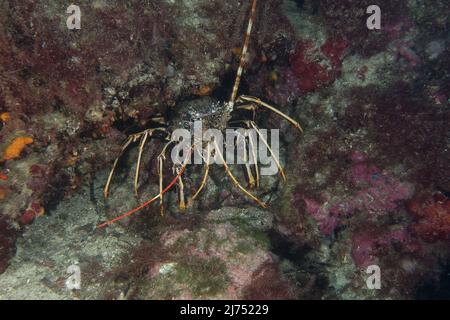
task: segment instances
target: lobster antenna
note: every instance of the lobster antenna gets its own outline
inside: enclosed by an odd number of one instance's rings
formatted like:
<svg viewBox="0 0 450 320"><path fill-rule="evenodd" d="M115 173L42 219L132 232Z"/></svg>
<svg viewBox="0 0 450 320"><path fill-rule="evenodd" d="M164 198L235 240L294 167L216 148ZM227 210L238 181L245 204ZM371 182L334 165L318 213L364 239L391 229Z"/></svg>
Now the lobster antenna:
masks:
<svg viewBox="0 0 450 320"><path fill-rule="evenodd" d="M233 106L237 96L238 91L241 78L244 68L247 53L251 35L252 29L254 23L256 10L257 0L253 0L247 29L244 42L241 53L239 68L238 68L231 97L229 103L232 107Z"/></svg>

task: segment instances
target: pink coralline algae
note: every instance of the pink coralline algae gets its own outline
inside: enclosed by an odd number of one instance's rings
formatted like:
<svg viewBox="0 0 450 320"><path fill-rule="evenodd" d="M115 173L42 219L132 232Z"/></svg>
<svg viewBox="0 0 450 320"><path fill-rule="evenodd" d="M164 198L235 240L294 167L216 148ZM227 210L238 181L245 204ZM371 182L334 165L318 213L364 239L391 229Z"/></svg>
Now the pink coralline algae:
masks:
<svg viewBox="0 0 450 320"><path fill-rule="evenodd" d="M439 241L450 241L450 199L440 193L437 193L431 196L421 195L417 196L408 203L408 210L415 220L412 226L414 233L420 238L427 242L432 243Z"/></svg>
<svg viewBox="0 0 450 320"><path fill-rule="evenodd" d="M357 163L352 166L352 178L354 183L362 188L351 200L341 207L350 209L357 210L362 210L377 214L382 214L391 212L395 210L399 201L409 199L413 193L413 188L410 184L400 182L389 174L382 171L376 167L361 163ZM335 210L341 211L338 206Z"/></svg>
<svg viewBox="0 0 450 320"><path fill-rule="evenodd" d="M389 24L384 28L386 33L388 36L388 40L393 41L401 38L413 30L415 26L412 20L411 20L407 18L401 18L396 21Z"/></svg>
<svg viewBox="0 0 450 320"><path fill-rule="evenodd" d="M289 65L281 67L277 70L278 75L274 85L270 85L265 88L267 97L274 102L280 105L286 105L302 94L312 92L332 83L337 79L341 72L343 59L348 45L347 41L339 37L329 39L320 47L310 39L303 39L297 42L294 50L289 56Z"/></svg>
<svg viewBox="0 0 450 320"><path fill-rule="evenodd" d="M415 26L413 22L407 19L402 19L395 23L386 27L386 33L390 42L390 48L396 52L398 56L404 59L413 67L417 66L422 63L421 59L413 49L414 45L414 41L409 40L409 34L412 34L414 32Z"/></svg>
<svg viewBox="0 0 450 320"><path fill-rule="evenodd" d="M292 70L286 67L279 70L282 75L279 81L276 82L274 86L268 86L265 88L266 94L269 99L277 104L282 106L286 105L290 103L302 93L299 87L299 80Z"/></svg>
<svg viewBox="0 0 450 320"><path fill-rule="evenodd" d="M298 42L295 50L290 59L291 68L298 80L298 86L301 91L305 93L314 91L326 85L333 83L339 75L341 70L343 57L348 44L344 39L339 38L335 39L328 39L323 46L319 48L310 40L303 40Z"/></svg>
<svg viewBox="0 0 450 320"><path fill-rule="evenodd" d="M304 200L306 204L306 209L307 213L311 215L315 220L318 223L320 231L325 235L329 235L333 232L336 227L338 223L338 215L332 213L329 209L325 207L325 205L320 204L316 201L305 197Z"/></svg>
<svg viewBox="0 0 450 320"><path fill-rule="evenodd" d="M372 232L367 232L355 234L352 239L352 248L351 255L356 266L360 268L364 268L377 262L378 257L382 251L384 252L391 249L393 244L398 244L402 252L410 253L419 251L421 247L416 241L412 239L407 229L403 227L396 230L376 233Z"/></svg>
<svg viewBox="0 0 450 320"><path fill-rule="evenodd" d="M417 54L412 48L414 44L413 43L412 41L397 40L392 42L391 46L396 52L397 50L398 55L408 61L411 66L415 67L421 64L421 59Z"/></svg>
<svg viewBox="0 0 450 320"><path fill-rule="evenodd" d="M312 216L318 224L321 232L325 235L330 235L339 223L339 218L343 216L349 216L355 214L356 212L369 213L369 217L373 218L393 212L398 208L398 203L408 199L413 195L413 187L408 183L400 182L390 174L382 171L378 168L370 165L366 163L362 154L358 153L354 153L351 158L353 163L350 169L352 181L357 190L350 196L344 196L343 199L328 201L323 205L312 199L304 197L303 199L306 205L306 212Z"/></svg>
<svg viewBox="0 0 450 320"><path fill-rule="evenodd" d="M31 202L21 217L21 220L20 220L23 225L27 225L32 223L36 217L44 215L45 211L45 210L41 205L40 203L36 202Z"/></svg>
<svg viewBox="0 0 450 320"><path fill-rule="evenodd" d="M30 189L37 195L41 194L47 190L49 183L49 175L46 168L42 166L35 164L30 167L29 172L30 177L28 181L27 182L27 187Z"/></svg>

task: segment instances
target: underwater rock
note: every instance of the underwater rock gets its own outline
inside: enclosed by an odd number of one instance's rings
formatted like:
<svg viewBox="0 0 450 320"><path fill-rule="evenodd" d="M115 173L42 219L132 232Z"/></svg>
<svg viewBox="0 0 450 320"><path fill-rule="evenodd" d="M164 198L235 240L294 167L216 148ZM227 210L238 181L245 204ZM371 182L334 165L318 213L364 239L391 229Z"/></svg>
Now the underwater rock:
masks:
<svg viewBox="0 0 450 320"><path fill-rule="evenodd" d="M0 3L0 205L0 298L119 299L274 299L300 298L329 299L404 299L445 296L450 254L448 243L450 231L448 195L450 191L448 135L450 88L448 84L448 4L441 0L428 7L420 1L381 0L382 29L368 30L366 8L372 1L290 0L258 1L257 15L239 93L256 95L300 122L305 133L293 134L289 124L265 110L257 109L255 119L262 128L280 128L280 162L286 170L287 182L283 184L277 175L262 178L260 190L250 190L271 204L266 210L258 207L230 182L222 167L210 168L210 179L197 202L187 210L179 209L176 187L164 197L167 211L160 211L157 203L122 221L99 230L96 225L135 207L159 193L157 157L163 147L164 139L154 138L144 147L138 196L132 194L138 148L134 145L121 157L108 201L102 195L109 168L129 135L156 125L151 118L163 115L174 122L186 104L204 100L194 108L208 107L212 100L228 99L238 62L251 1L188 0L182 1L79 1L83 14L81 30L67 30L66 1L9 0ZM381 290L367 290L367 266L379 265L383 278ZM184 180L186 195L197 188L204 168L188 168ZM68 290L65 281L69 266L81 267L82 289ZM231 172L248 189L245 167L232 165ZM173 165L167 160L163 180L173 179Z"/></svg>
<svg viewBox="0 0 450 320"><path fill-rule="evenodd" d="M8 218L0 214L0 274L3 273L9 264L9 260L13 257L15 250L15 241L18 235L18 233L13 227L10 222Z"/></svg>
<svg viewBox="0 0 450 320"><path fill-rule="evenodd" d="M48 178L26 182L24 176L15 186L21 190L26 183L33 190L35 198L47 204L53 188L61 189L60 198L77 188L84 177L114 159L124 138L118 131L146 125L149 119L174 107L178 101L192 95L205 95L221 85L224 74L236 66L237 58L232 49L241 46L244 33L242 25L246 23L248 3L197 0L172 2L162 1L143 2L135 1L125 4L118 1L81 4L82 18L81 30L68 30L66 24L66 2L56 0L50 5L28 1L11 1L0 4L0 63L3 69L0 84L0 111L2 115L2 141L11 141L19 131L33 133L33 156L46 159L33 160L47 167ZM261 7L260 14L267 20L279 20L278 1ZM281 26L278 33L273 35L273 30L261 29L254 37L255 45L259 38L270 44L288 25ZM4 213L16 218L29 199L15 199L15 193L10 193L7 202L15 202L19 210L8 210ZM13 166L7 165L11 176L23 176L28 172L16 172L21 166L26 168L28 164ZM8 152L7 158L17 157L22 148L14 148L14 154L2 147L2 152ZM23 159L24 164L32 160Z"/></svg>
<svg viewBox="0 0 450 320"><path fill-rule="evenodd" d="M146 298L176 298L181 299L204 298L238 299L259 294L256 287L262 285L269 289L267 298L275 298L284 294L276 289L281 285L292 295L294 289L282 279L282 275L277 269L277 260L268 250L268 239L263 231L271 227L270 219L267 213L261 210L229 208L225 207L218 210L212 211L206 216L205 223L193 230L168 231L162 235L161 241L168 256L151 268L149 285L152 289L146 293ZM275 280L268 283L263 280L268 277ZM164 271L168 265L172 266L169 272Z"/></svg>

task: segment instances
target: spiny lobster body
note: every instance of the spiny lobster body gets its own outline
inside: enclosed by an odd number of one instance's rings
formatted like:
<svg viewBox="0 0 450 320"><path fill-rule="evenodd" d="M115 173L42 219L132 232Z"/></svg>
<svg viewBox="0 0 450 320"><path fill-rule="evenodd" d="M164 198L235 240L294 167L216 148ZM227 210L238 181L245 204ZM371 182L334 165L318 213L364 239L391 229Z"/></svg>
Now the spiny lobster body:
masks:
<svg viewBox="0 0 450 320"><path fill-rule="evenodd" d="M142 154L146 143L149 139L164 136L167 142L158 157L159 187L159 194L130 211L98 226L103 227L130 216L159 199L162 215L164 211L164 196L174 185L178 187L180 209L184 209L191 204L198 197L205 186L209 175L209 163L210 157L217 157L222 160L224 170L234 185L248 197L262 207L266 207L268 205L248 190L259 186L260 175L258 163L245 164L246 175L248 179L249 189L245 188L238 180L232 172L223 155L217 141L209 141L204 147L202 142L202 148L206 147L203 179L197 191L186 201L185 196L185 189L183 181L183 175L191 157L198 146L196 140L190 146L184 162L173 165L174 178L166 187L164 183L164 163L167 151L179 141L172 140L172 133L177 127L192 131L194 123L198 120L202 121L203 130L214 129L222 131L229 127L234 111L252 112L252 118L232 121L234 127L239 126L245 129L252 129L257 133L258 139L266 145L279 170L281 177L286 180L284 172L277 157L273 152L256 124L256 116L258 108L265 108L275 113L289 122L302 133L302 128L298 122L269 104L256 97L242 95L238 97L238 91L246 60L252 29L256 15L257 0L252 0L249 19L241 54L240 61L229 102L223 102L207 97L183 103L179 106L176 114L169 122L165 121L159 126L148 129L130 136L123 145L121 152L115 161L104 190L105 199L109 194L109 187L120 156L133 143L139 141L139 153L135 177L135 194L138 195L138 183ZM247 144L252 146L255 142L249 135ZM164 135L156 135L160 132Z"/></svg>

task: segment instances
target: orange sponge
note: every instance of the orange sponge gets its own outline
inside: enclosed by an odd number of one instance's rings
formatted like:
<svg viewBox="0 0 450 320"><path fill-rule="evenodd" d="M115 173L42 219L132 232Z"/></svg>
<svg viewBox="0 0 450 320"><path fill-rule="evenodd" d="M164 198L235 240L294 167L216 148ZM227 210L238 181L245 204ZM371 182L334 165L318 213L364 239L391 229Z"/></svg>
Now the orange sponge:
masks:
<svg viewBox="0 0 450 320"><path fill-rule="evenodd" d="M1 186L0 187L0 200L4 200L5 199L7 195L7 191L5 187Z"/></svg>
<svg viewBox="0 0 450 320"><path fill-rule="evenodd" d="M5 161L14 159L20 156L21 153L25 146L32 143L33 139L30 137L19 137L14 139L6 149L4 152L3 156L3 160Z"/></svg>
<svg viewBox="0 0 450 320"><path fill-rule="evenodd" d="M5 113L1 113L0 116L0 120L4 122L6 122L10 120L10 113L8 112L3 112Z"/></svg>

